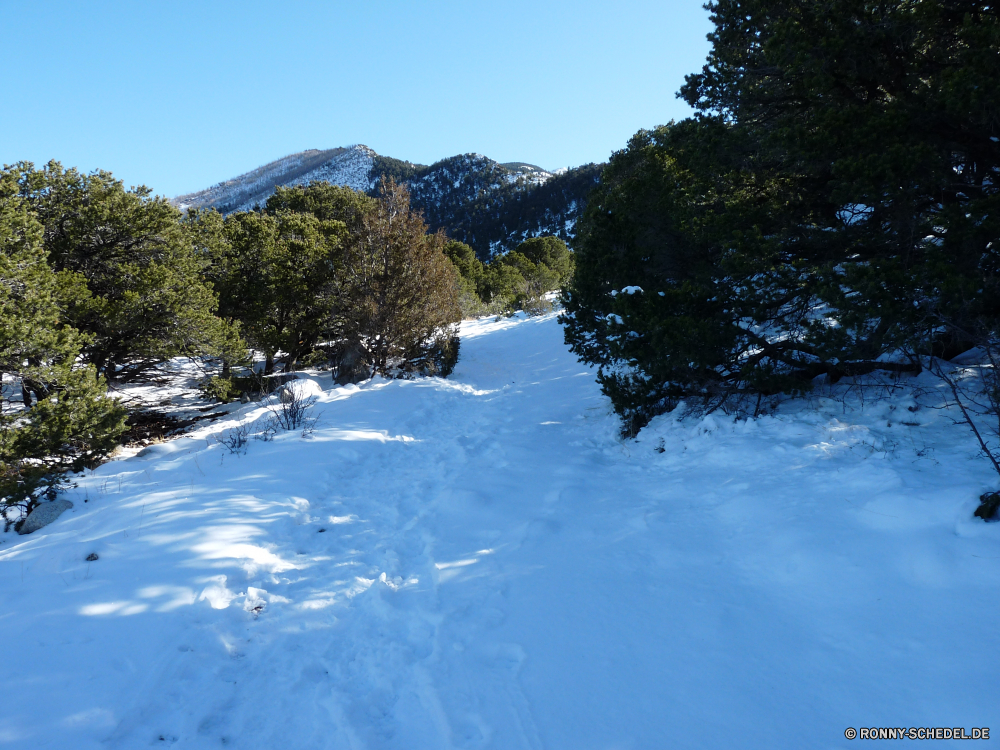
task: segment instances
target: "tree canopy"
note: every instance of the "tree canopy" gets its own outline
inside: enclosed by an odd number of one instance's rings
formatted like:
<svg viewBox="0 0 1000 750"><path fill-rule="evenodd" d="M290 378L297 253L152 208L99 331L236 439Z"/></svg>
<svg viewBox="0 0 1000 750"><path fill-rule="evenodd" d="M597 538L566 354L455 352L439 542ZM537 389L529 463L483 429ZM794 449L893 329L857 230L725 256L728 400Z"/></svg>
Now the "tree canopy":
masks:
<svg viewBox="0 0 1000 750"><path fill-rule="evenodd" d="M220 314L239 322L248 344L266 356L266 372L271 373L276 352L286 352L290 367L313 349L326 331L333 283L340 260L339 256L345 233L344 223L336 220L322 221L311 214L282 209L274 213L241 212L229 215L224 224L224 242L208 273L220 297Z"/></svg>
<svg viewBox="0 0 1000 750"><path fill-rule="evenodd" d="M443 233L428 234L426 225L419 214L411 210L407 188L389 179L382 185L380 198L358 213L350 228L343 264L343 274L338 280L332 319L335 333L343 340L355 367L360 363L375 373L418 370L432 374L450 372L456 358L458 345L456 325L460 319L456 280L458 274L443 251L446 241Z"/></svg>
<svg viewBox="0 0 1000 750"><path fill-rule="evenodd" d="M193 238L181 220L181 213L162 198L152 197L149 189L142 186L127 190L109 173L101 171L86 175L52 162L39 171L27 162L12 168L20 183L20 193L43 226L43 244L52 266L70 286L61 297L66 321L87 336L81 350L83 359L109 380L129 381L174 357L216 355L242 348L236 332L215 315L217 300L211 288L203 282L202 272L209 259L196 253Z"/></svg>
<svg viewBox="0 0 1000 750"><path fill-rule="evenodd" d="M600 380L628 424L638 423L693 396L708 403L807 389L818 374L833 379L870 372L918 371L920 352L956 353L969 346L998 314L997 274L1000 219L995 174L1000 168L1000 27L994 6L979 2L768 2L727 0L709 4L715 29L708 64L688 79L680 94L699 111L695 118L637 135L609 164L579 226L576 275L567 294L566 339L581 357L600 366Z"/></svg>
<svg viewBox="0 0 1000 750"><path fill-rule="evenodd" d="M68 274L58 275L48 263L43 244L43 227L20 195L15 175L9 171L0 174L0 387L0 503L5 521L18 520L7 513L15 507L26 513L43 493L56 489L63 472L93 466L116 446L116 439L124 430L125 411L107 397L104 383L90 367L76 367L76 361L88 338L65 323L60 302L66 286L73 283Z"/></svg>

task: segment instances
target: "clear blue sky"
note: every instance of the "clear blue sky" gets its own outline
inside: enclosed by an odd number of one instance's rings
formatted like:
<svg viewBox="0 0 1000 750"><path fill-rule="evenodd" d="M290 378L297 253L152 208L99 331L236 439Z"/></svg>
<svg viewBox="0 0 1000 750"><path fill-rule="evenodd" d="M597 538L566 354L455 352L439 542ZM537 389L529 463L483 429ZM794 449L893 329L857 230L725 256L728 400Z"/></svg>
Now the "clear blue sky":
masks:
<svg viewBox="0 0 1000 750"><path fill-rule="evenodd" d="M500 161L527 161L549 169L605 160L637 130L687 116L690 110L674 96L685 74L699 70L707 53L708 17L699 0L535 1L349 2L204 2L0 0L4 112L0 122L0 162L59 160L66 166L107 169L130 185L143 183L168 197L200 189L295 151L363 143L385 155L427 164L458 153L478 152Z"/></svg>

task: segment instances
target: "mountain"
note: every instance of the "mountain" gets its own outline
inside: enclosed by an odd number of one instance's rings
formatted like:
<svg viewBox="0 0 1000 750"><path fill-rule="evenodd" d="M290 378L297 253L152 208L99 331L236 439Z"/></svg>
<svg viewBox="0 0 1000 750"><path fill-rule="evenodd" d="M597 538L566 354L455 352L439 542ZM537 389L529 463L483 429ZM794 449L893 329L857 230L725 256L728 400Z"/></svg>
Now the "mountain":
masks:
<svg viewBox="0 0 1000 750"><path fill-rule="evenodd" d="M174 198L174 203L182 209L212 207L223 213L249 210L264 204L277 186L292 186L320 180L375 194L382 179L390 177L409 186L413 205L423 212L431 231L444 230L450 237L470 244L483 259L511 250L528 237L552 234L572 242L574 224L585 206L587 195L596 183L603 165L592 164L552 172L524 162L499 163L480 154L465 154L447 158L427 166L380 155L364 145L325 150L309 150L293 154L202 191Z"/></svg>
<svg viewBox="0 0 1000 750"><path fill-rule="evenodd" d="M177 197L173 202L183 210L190 208L214 208L225 214L253 209L257 205L263 205L277 186L290 186L323 180L365 191L370 190L372 186L369 175L377 154L364 146L320 150L306 150L277 160L238 177L228 180L202 191Z"/></svg>

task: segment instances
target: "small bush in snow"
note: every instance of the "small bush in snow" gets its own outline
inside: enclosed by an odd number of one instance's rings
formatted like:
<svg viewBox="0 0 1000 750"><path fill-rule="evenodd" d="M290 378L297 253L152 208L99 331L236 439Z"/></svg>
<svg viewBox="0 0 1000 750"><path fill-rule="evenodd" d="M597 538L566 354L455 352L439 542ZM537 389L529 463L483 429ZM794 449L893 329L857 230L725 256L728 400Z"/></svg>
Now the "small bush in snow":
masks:
<svg viewBox="0 0 1000 750"><path fill-rule="evenodd" d="M278 402L270 408L279 428L288 431L299 429L307 426L314 418L307 416L307 412L316 402L316 396L303 397L297 390L282 391L282 396Z"/></svg>
<svg viewBox="0 0 1000 750"><path fill-rule="evenodd" d="M231 454L245 454L253 425L250 421L241 420L236 426L226 431L220 435L216 436L216 441L228 449Z"/></svg>
<svg viewBox="0 0 1000 750"><path fill-rule="evenodd" d="M280 431L302 430L305 437L315 428L316 418L309 415L309 411L317 401L316 395L312 395L307 384L316 386L309 381L297 381L286 385L279 389L276 401L268 407L269 414L265 417L257 420L256 430L253 435L254 439L269 442Z"/></svg>
<svg viewBox="0 0 1000 750"><path fill-rule="evenodd" d="M257 440L264 442L268 442L273 439L276 434L280 429L277 421L273 415L264 419L258 420L253 436Z"/></svg>

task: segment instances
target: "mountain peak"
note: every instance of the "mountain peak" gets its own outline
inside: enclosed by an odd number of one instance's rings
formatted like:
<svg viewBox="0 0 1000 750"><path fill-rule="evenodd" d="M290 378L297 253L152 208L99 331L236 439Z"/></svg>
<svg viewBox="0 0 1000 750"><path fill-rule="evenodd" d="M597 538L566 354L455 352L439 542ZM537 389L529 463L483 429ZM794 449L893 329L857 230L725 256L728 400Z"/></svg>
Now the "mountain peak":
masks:
<svg viewBox="0 0 1000 750"><path fill-rule="evenodd" d="M377 153L361 143L352 146L329 149L308 149L271 162L242 175L219 183L205 190L177 197L173 201L180 209L213 207L224 213L251 209L256 205L264 203L277 186L289 186L317 180L326 180L336 184L343 184L359 190L370 190L368 175Z"/></svg>
<svg viewBox="0 0 1000 750"><path fill-rule="evenodd" d="M237 177L219 183L207 189L174 198L173 203L183 210L191 208L214 208L225 214L262 207L278 186L295 186L320 180L372 194L384 176L409 186L414 207L422 212L432 232L442 228L452 237L472 245L483 258L510 249L528 237L553 234L570 241L573 227L599 174L599 167L589 164L574 170L549 171L525 162L499 163L480 153L459 154L427 166L380 155L362 143L333 149L309 149L283 157Z"/></svg>

